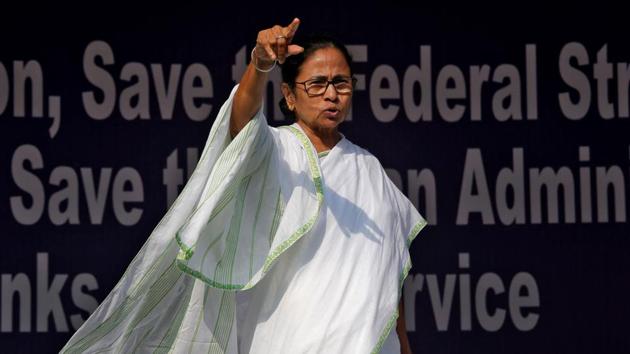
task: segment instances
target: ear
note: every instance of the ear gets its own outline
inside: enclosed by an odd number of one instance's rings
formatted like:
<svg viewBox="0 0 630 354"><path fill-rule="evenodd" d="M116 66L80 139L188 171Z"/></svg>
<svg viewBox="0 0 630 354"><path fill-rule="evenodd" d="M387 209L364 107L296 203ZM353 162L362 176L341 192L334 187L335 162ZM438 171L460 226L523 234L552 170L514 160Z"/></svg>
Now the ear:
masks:
<svg viewBox="0 0 630 354"><path fill-rule="evenodd" d="M295 97L294 93L286 82L281 84L281 89L284 97L287 103L288 108L293 111L295 106Z"/></svg>

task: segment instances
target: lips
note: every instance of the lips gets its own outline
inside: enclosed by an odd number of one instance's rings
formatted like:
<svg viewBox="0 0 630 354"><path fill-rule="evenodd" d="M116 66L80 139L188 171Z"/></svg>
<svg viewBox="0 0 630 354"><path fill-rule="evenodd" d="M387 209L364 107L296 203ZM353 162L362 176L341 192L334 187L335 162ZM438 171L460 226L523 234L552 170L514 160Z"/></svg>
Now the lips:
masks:
<svg viewBox="0 0 630 354"><path fill-rule="evenodd" d="M340 112L337 108L329 108L323 111L323 115L328 118L336 118L339 116Z"/></svg>

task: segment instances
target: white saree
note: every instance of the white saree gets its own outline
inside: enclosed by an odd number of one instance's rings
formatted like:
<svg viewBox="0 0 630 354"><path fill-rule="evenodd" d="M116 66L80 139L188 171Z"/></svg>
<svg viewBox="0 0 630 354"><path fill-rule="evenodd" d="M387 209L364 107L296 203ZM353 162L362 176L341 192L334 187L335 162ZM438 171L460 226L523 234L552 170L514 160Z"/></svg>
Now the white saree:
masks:
<svg viewBox="0 0 630 354"><path fill-rule="evenodd" d="M217 116L197 166L183 190L134 259L115 288L63 348L61 352L220 353L387 353L400 351L394 330L402 283L410 267L409 244L426 223L409 201L392 183L375 157L344 138L329 152L320 156L297 124L280 128L269 127L261 110L232 141L229 135L229 118L235 88Z"/></svg>

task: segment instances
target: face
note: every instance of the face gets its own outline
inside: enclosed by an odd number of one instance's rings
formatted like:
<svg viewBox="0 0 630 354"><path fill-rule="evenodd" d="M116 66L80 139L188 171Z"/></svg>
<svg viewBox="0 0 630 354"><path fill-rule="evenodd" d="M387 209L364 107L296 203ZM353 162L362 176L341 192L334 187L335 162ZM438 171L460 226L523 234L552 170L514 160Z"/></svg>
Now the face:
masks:
<svg viewBox="0 0 630 354"><path fill-rule="evenodd" d="M350 108L352 93L339 94L332 83L327 87L325 92L321 95L309 97L303 84L296 84L292 91L284 82L283 91L288 107L293 110L298 120L313 130L324 130L335 129L345 118ZM313 79L328 80L337 80L350 77L350 69L342 53L337 48L322 48L312 53L302 64L295 82L302 82Z"/></svg>

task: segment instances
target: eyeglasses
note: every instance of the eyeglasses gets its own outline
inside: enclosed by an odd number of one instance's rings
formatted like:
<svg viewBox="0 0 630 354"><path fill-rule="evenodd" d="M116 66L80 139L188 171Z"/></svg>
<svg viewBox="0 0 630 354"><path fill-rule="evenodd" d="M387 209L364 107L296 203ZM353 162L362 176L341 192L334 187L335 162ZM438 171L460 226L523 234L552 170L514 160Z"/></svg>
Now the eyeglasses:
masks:
<svg viewBox="0 0 630 354"><path fill-rule="evenodd" d="M309 97L313 97L323 95L326 91L329 85L332 84L338 94L351 94L356 83L357 79L353 77L336 77L332 79L334 80L329 80L321 78L317 78L308 80L301 82L294 82L297 84L303 85L306 92Z"/></svg>

